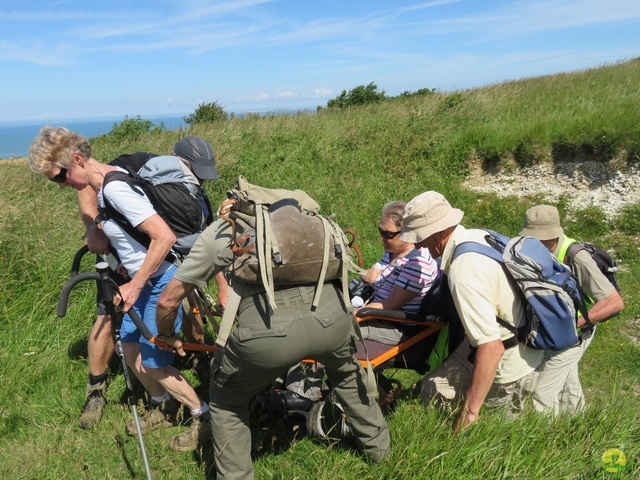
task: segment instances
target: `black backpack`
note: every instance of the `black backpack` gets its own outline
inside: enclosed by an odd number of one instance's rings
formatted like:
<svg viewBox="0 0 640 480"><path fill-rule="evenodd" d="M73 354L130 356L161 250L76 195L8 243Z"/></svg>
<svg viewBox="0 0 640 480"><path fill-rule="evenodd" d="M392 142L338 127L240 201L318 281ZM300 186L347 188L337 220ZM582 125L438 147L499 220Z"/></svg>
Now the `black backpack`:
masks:
<svg viewBox="0 0 640 480"><path fill-rule="evenodd" d="M572 265L576 254L580 251L585 250L589 253L602 273L603 273L622 297L622 293L618 283L616 274L618 269L618 265L608 253L595 245L587 243L574 242L574 243L570 245L566 253L564 261L567 265Z"/></svg>
<svg viewBox="0 0 640 480"><path fill-rule="evenodd" d="M119 157L109 164L123 167L127 172L118 171L110 172L104 177L103 188L110 182L115 180L124 181L137 193L141 195L146 194L157 213L161 216L177 237L174 250L180 254L186 255L199 235L213 220L210 204L207 196L194 175L179 158L172 156L156 156L152 154L139 153ZM105 197L105 207L100 209L100 220L112 219L117 223L133 238L145 247L149 247L150 241L148 236L131 225L122 214L115 209Z"/></svg>

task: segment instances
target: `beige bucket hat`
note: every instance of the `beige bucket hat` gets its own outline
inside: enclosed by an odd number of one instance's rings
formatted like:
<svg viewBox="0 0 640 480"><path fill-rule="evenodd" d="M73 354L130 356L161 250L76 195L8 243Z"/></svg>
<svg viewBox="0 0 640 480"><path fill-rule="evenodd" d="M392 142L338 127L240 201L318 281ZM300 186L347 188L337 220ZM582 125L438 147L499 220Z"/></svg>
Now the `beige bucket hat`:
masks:
<svg viewBox="0 0 640 480"><path fill-rule="evenodd" d="M403 223L400 239L409 243L419 243L436 233L444 230L452 226L458 225L464 216L464 212L458 209L452 207L443 195L434 191L429 191L421 194L412 199L406 206L404 210Z"/></svg>
<svg viewBox="0 0 640 480"><path fill-rule="evenodd" d="M563 230L560 224L560 220L559 213L556 207L549 205L539 205L529 208L526 212L524 225L519 234L523 236L531 236L544 241L559 238L563 236Z"/></svg>

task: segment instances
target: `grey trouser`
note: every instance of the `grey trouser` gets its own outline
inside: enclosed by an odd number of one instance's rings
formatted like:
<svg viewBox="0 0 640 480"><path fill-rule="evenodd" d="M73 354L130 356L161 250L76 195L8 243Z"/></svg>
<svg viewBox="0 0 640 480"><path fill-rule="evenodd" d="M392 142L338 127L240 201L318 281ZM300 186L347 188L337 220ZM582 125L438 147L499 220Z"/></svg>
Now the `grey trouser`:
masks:
<svg viewBox="0 0 640 480"><path fill-rule="evenodd" d="M441 365L422 380L422 390L421 395L423 402L428 403L433 400L446 401L460 401L470 385L473 371L473 364L468 361L468 357L471 352L471 347L469 341L465 339L447 359ZM484 405L493 408L506 408L506 415L511 418L517 416L522 410L526 396L531 393L536 384L540 372L536 370L515 381L507 383L493 383L484 401Z"/></svg>
<svg viewBox="0 0 640 480"><path fill-rule="evenodd" d="M348 417L358 445L363 453L376 459L384 458L390 447L390 438L386 423L375 399L367 396L366 375L360 365L353 357L356 347L351 315L343 303L341 293L333 284L327 283L323 288L321 300L316 311L310 311L314 287L304 286L277 291L275 296L277 308L270 317L265 295L257 294L243 298L238 311L238 322L224 350L216 353L211 370L210 403L212 414L213 442L218 479L250 479L254 478L250 450L251 443L248 406L250 398L270 385L283 371L305 359L311 358L325 365L328 378Z"/></svg>
<svg viewBox="0 0 640 480"><path fill-rule="evenodd" d="M580 331L579 335L582 340L580 345L570 347L560 351L546 351L542 370L533 394L533 405L537 411L548 411L554 414L563 413L575 413L581 410L585 404L583 391L579 378L578 364L592 340L595 332L595 326L594 330Z"/></svg>

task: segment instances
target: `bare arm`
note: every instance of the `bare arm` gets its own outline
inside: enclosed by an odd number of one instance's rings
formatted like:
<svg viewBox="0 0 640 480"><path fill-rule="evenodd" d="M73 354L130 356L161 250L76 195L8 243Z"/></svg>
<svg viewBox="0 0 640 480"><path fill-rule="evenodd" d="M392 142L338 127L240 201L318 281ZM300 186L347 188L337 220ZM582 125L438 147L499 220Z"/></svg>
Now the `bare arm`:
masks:
<svg viewBox="0 0 640 480"><path fill-rule="evenodd" d="M217 285L218 293L217 299L218 301L218 305L223 308L226 308L228 297L228 291L229 287L226 279L222 271L217 273L214 277Z"/></svg>
<svg viewBox="0 0 640 480"><path fill-rule="evenodd" d="M145 259L139 270L129 282L121 287L120 290L125 303L123 308L125 312L129 310L136 301L140 293L146 284L162 263L176 241L175 235L161 217L157 214L153 214L136 227L148 235L151 240Z"/></svg>
<svg viewBox="0 0 640 480"><path fill-rule="evenodd" d="M182 342L179 336L173 333L176 319L182 300L194 290L196 286L189 283L185 283L173 277L159 296L156 311L156 323L158 327L158 331L163 338L179 355L184 357L186 354L182 346Z"/></svg>
<svg viewBox="0 0 640 480"><path fill-rule="evenodd" d="M372 267L365 272L365 274L361 275L361 279L365 282L371 285L372 284L376 282L380 277L382 270L375 268Z"/></svg>
<svg viewBox="0 0 640 480"><path fill-rule="evenodd" d="M98 202L96 193L89 185L81 190L77 190L78 205L81 218L85 227L88 231L86 240L90 253L103 254L109 254L109 240L102 230L101 227L94 225L94 221L98 214Z"/></svg>
<svg viewBox="0 0 640 480"><path fill-rule="evenodd" d="M620 312L624 309L624 301L618 292L614 291L610 295L595 303L588 313L589 318L592 323L595 323L607 319ZM582 327L586 325L586 322L581 315L578 319L577 326Z"/></svg>
<svg viewBox="0 0 640 480"><path fill-rule="evenodd" d="M456 426L456 432L460 431L476 421L480 410L495 378L496 373L499 362L505 350L501 340L495 340L478 346L475 357L471 383L466 393L462 410L458 418Z"/></svg>
<svg viewBox="0 0 640 480"><path fill-rule="evenodd" d="M375 308L396 310L401 308L418 295L417 293L404 289L397 285L393 287L389 297L383 300L369 303L366 307Z"/></svg>

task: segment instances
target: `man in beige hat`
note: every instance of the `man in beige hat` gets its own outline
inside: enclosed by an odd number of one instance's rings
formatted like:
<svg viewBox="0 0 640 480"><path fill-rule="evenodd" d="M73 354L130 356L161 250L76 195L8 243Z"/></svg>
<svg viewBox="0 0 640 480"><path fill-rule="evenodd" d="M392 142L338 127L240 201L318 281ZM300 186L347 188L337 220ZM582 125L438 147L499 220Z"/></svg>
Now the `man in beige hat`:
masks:
<svg viewBox="0 0 640 480"><path fill-rule="evenodd" d="M497 322L497 317L517 328L525 323L525 311L521 294L508 278L498 262L479 253L467 252L452 260L455 248L461 243L470 241L487 245L485 230L468 230L459 224L465 214L460 210L452 207L441 193L430 191L413 198L405 207L401 240L413 243L418 247L428 247L434 259L441 257L441 267L447 276L450 289L467 337L443 364L422 380L422 399L425 403L435 399L442 401L464 401L456 426L457 432L477 420L482 405L506 408L508 415L513 416L521 410L526 395L534 389L544 352L528 348L515 340L512 333Z"/></svg>
<svg viewBox="0 0 640 480"><path fill-rule="evenodd" d="M593 324L607 319L623 310L624 302L617 290L600 270L589 252L581 247L579 243L565 235L560 223L559 213L556 207L548 205L538 205L527 210L523 228L519 235L531 236L539 239L559 261L566 263L577 278L580 288L589 298L589 319ZM595 331L595 327L591 329L581 329L579 335L582 340L582 344L559 351L546 351L544 364L536 387L533 393L533 402L536 409L542 411L552 411L556 413L569 413L579 411L584 405L584 397L579 378L578 363L591 342ZM586 322L581 316L578 320L578 327L583 327Z"/></svg>

